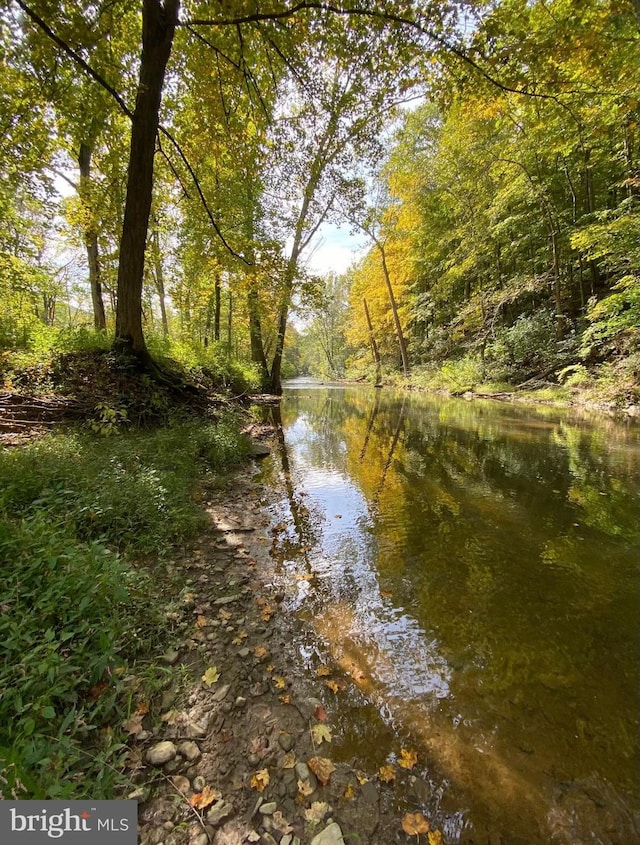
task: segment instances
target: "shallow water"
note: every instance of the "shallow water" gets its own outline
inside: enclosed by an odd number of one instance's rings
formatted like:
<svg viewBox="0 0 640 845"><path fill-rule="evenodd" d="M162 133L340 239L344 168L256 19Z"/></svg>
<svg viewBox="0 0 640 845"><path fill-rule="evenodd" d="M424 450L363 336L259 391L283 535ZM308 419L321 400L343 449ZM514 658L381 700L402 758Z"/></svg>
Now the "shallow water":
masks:
<svg viewBox="0 0 640 845"><path fill-rule="evenodd" d="M348 388L306 385L286 389L281 408L281 448L264 472L280 495L273 511L275 530L274 550L286 590L286 607L306 624L293 645L308 661L332 661L352 680L345 693L334 754L370 772L395 759L401 746L418 751L416 771L426 788L398 798L398 809L423 809L451 842L562 843L640 843L638 803L639 560L638 529L640 467L637 426L556 409Z"/></svg>

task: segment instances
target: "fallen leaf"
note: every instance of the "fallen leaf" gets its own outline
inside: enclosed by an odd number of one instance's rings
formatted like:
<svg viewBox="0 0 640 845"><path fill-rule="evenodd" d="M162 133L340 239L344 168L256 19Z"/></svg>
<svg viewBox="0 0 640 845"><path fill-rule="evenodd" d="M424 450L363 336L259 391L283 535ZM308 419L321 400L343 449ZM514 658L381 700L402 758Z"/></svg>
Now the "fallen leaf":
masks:
<svg viewBox="0 0 640 845"><path fill-rule="evenodd" d="M316 706L314 713L317 720L323 723L327 718L327 714L325 708L321 705Z"/></svg>
<svg viewBox="0 0 640 845"><path fill-rule="evenodd" d="M321 677L325 677L331 675L332 671L330 667L325 665L322 665L316 669L316 674Z"/></svg>
<svg viewBox="0 0 640 845"><path fill-rule="evenodd" d="M369 782L369 779L364 772L360 770L356 770L355 774L358 781L360 785L363 785Z"/></svg>
<svg viewBox="0 0 640 845"><path fill-rule="evenodd" d="M94 700L98 700L108 687L108 685L105 681L101 681L90 689L89 692L90 697Z"/></svg>
<svg viewBox="0 0 640 845"><path fill-rule="evenodd" d="M250 783L251 787L255 789L259 792L263 791L269 783L270 777L267 769L263 769L253 774L251 778Z"/></svg>
<svg viewBox="0 0 640 845"><path fill-rule="evenodd" d="M407 769L412 769L416 765L417 761L417 752L413 750L401 749L400 753L400 757L397 762L398 766Z"/></svg>
<svg viewBox="0 0 640 845"><path fill-rule="evenodd" d="M284 689L286 686L286 680L282 677L276 677L272 680L274 680L274 684L277 689Z"/></svg>
<svg viewBox="0 0 640 845"><path fill-rule="evenodd" d="M148 706L146 704L142 703L136 708L136 709L134 713L135 716L143 716L147 714L149 710Z"/></svg>
<svg viewBox="0 0 640 845"><path fill-rule="evenodd" d="M274 664L270 664L265 667L265 671L270 674L275 670L275 666Z"/></svg>
<svg viewBox="0 0 640 845"><path fill-rule="evenodd" d="M273 615L274 610L271 606L267 605L263 609L261 613L261 620L265 622L271 621L270 620Z"/></svg>
<svg viewBox="0 0 640 845"><path fill-rule="evenodd" d="M306 820L314 824L319 824L325 817L329 809L329 805L325 802L320 802L314 801L310 808L304 811L304 815Z"/></svg>
<svg viewBox="0 0 640 845"><path fill-rule="evenodd" d="M409 835L416 835L417 838L420 834L428 833L430 829L430 824L420 811L415 813L407 813L402 820L402 828L405 833Z"/></svg>
<svg viewBox="0 0 640 845"><path fill-rule="evenodd" d="M218 681L220 677L220 675L216 667L213 666L208 668L202 676L202 680L205 685L210 686Z"/></svg>
<svg viewBox="0 0 640 845"><path fill-rule="evenodd" d="M325 685L335 694L346 689L346 682L341 679L335 680L325 681Z"/></svg>
<svg viewBox="0 0 640 845"><path fill-rule="evenodd" d="M202 615L198 615L197 619L195 624L197 628L202 628L206 626L207 625L207 621L205 617Z"/></svg>
<svg viewBox="0 0 640 845"><path fill-rule="evenodd" d="M355 799L356 795L356 791L355 787L351 781L347 785L343 794L344 799L350 801Z"/></svg>
<svg viewBox="0 0 640 845"><path fill-rule="evenodd" d="M391 765L380 766L379 775L381 780L386 783L390 783L394 781L396 777L396 773L394 767Z"/></svg>
<svg viewBox="0 0 640 845"><path fill-rule="evenodd" d="M142 724L143 715L136 715L134 714L131 718L122 723L121 728L127 733L131 735L137 736L143 729Z"/></svg>
<svg viewBox="0 0 640 845"><path fill-rule="evenodd" d="M310 732L315 745L321 745L323 741L330 742L332 741L332 731L327 725L320 723L311 727Z"/></svg>
<svg viewBox="0 0 640 845"><path fill-rule="evenodd" d="M224 621L228 621L232 619L232 614L227 610L223 608L221 608L218 614L220 618Z"/></svg>
<svg viewBox="0 0 640 845"><path fill-rule="evenodd" d="M191 807L202 810L205 809L221 797L221 793L218 791L207 785L202 791L195 794L188 800Z"/></svg>
<svg viewBox="0 0 640 845"><path fill-rule="evenodd" d="M295 752L291 751L286 753L283 759L282 764L282 769L291 769L295 767L296 761Z"/></svg>
<svg viewBox="0 0 640 845"><path fill-rule="evenodd" d="M389 598L393 597L393 593L391 591L387 590L381 590L380 595L384 598Z"/></svg>
<svg viewBox="0 0 640 845"><path fill-rule="evenodd" d="M303 780L298 779L297 784L298 792L303 796L308 796L314 793L314 789L308 780Z"/></svg>
<svg viewBox="0 0 640 845"><path fill-rule="evenodd" d="M249 748L249 753L258 755L261 758L265 757L269 749L269 742L267 738L259 736L252 739Z"/></svg>
<svg viewBox="0 0 640 845"><path fill-rule="evenodd" d="M293 827L291 826L283 815L281 811L277 811L273 813L271 818L273 827L282 834L285 835L293 831Z"/></svg>
<svg viewBox="0 0 640 845"><path fill-rule="evenodd" d="M443 839L441 831L436 829L437 830L429 831L428 835L428 839L429 845L442 845Z"/></svg>
<svg viewBox="0 0 640 845"><path fill-rule="evenodd" d="M251 830L246 836L247 841L254 843L259 841L261 837L259 833L254 830Z"/></svg>
<svg viewBox="0 0 640 845"><path fill-rule="evenodd" d="M259 645L254 650L254 656L258 658L262 658L266 657L269 653L268 648L263 645Z"/></svg>
<svg viewBox="0 0 640 845"><path fill-rule="evenodd" d="M279 700L284 704L290 704L291 702L291 695L289 694L279 695Z"/></svg>
<svg viewBox="0 0 640 845"><path fill-rule="evenodd" d="M326 785L330 782L331 774L335 771L335 767L330 759L322 757L313 757L307 761L307 765L317 778L322 785Z"/></svg>

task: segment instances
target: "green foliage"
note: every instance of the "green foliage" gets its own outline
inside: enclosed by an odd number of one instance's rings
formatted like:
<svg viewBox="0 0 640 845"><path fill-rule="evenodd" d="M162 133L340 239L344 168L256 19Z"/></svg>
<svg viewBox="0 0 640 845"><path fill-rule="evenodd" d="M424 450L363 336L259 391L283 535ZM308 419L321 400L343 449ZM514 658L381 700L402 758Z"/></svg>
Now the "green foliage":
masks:
<svg viewBox="0 0 640 845"><path fill-rule="evenodd" d="M584 333L582 339L582 354L588 355L593 345L617 339L622 335L628 334L631 341L637 341L640 330L640 277L636 275L627 275L614 285L611 294L599 301L594 300L590 301L587 316L590 324Z"/></svg>
<svg viewBox="0 0 640 845"><path fill-rule="evenodd" d="M128 703L123 678L149 651L165 642L167 633L161 602L149 603L149 595L158 588L149 571L132 561L139 556L166 556L172 544L194 532L202 522L202 513L193 500L193 485L198 478L213 483L219 473L241 460L247 449L233 416L215 422L182 424L152 432L130 432L108 439L82 434L50 436L18 450L0 452L0 575L3 585L0 630L5 655L0 668L0 755L10 776L0 790L7 798L21 782L28 797L112 797L115 785L121 781L122 737L113 727L126 718Z"/></svg>

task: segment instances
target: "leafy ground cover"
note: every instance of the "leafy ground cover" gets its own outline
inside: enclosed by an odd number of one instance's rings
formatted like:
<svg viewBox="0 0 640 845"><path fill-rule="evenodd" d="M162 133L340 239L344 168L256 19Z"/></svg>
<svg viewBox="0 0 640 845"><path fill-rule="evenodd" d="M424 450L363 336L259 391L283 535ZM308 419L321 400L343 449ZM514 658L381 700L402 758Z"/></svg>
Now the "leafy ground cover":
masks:
<svg viewBox="0 0 640 845"><path fill-rule="evenodd" d="M4 770L0 790L5 797L17 794L46 798L112 795L119 778L118 762L125 750L124 735L114 727L130 714L133 684L162 685L162 674L151 658L172 634L166 607L176 596L153 574L157 564L175 543L197 532L204 518L197 502L201 485L215 485L223 472L242 460L248 449L237 418L229 413L213 421L180 421L157 430L123 432L114 438L84 431L59 432L0 453L0 575L3 585L0 609L0 636L5 648L0 670L0 755Z"/></svg>

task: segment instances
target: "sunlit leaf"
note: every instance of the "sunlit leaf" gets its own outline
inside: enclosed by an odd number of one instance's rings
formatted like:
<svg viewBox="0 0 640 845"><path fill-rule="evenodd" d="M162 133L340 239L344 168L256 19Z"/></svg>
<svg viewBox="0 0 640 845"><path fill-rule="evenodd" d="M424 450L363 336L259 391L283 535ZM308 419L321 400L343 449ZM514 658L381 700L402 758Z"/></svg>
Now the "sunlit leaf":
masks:
<svg viewBox="0 0 640 845"><path fill-rule="evenodd" d="M188 800L191 807L201 810L205 809L221 797L221 793L218 791L207 785L202 791L195 794Z"/></svg>
<svg viewBox="0 0 640 845"><path fill-rule="evenodd" d="M251 787L259 792L263 792L266 787L269 784L270 778L267 768L254 773L251 778L250 783Z"/></svg>
<svg viewBox="0 0 640 845"><path fill-rule="evenodd" d="M394 781L396 777L396 771L392 765L386 765L380 767L379 771L379 775L381 780L386 783L390 783Z"/></svg>
<svg viewBox="0 0 640 845"><path fill-rule="evenodd" d="M442 845L443 839L441 831L436 829L437 830L429 831L428 835L428 839L429 845Z"/></svg>
<svg viewBox="0 0 640 845"><path fill-rule="evenodd" d="M215 666L213 666L208 668L202 676L202 680L205 685L210 686L217 682L220 678L220 674Z"/></svg>
<svg viewBox="0 0 640 845"><path fill-rule="evenodd" d="M428 833L430 829L430 824L420 811L415 813L407 813L402 820L402 829L406 834L420 836L418 835Z"/></svg>
<svg viewBox="0 0 640 845"><path fill-rule="evenodd" d="M298 792L303 796L308 796L314 793L314 789L308 780L302 780L298 779L297 784Z"/></svg>
<svg viewBox="0 0 640 845"><path fill-rule="evenodd" d="M316 745L320 745L323 741L330 742L332 741L332 731L327 725L320 723L311 727L310 731L313 741Z"/></svg>
<svg viewBox="0 0 640 845"><path fill-rule="evenodd" d="M343 798L348 801L354 800L356 796L356 790L354 784L351 782L349 782L346 787L343 794Z"/></svg>
<svg viewBox="0 0 640 845"><path fill-rule="evenodd" d="M307 821L318 825L324 818L329 810L329 805L325 802L316 802L318 801L312 803L310 808L304 811L304 816Z"/></svg>
<svg viewBox="0 0 640 845"><path fill-rule="evenodd" d="M332 774L335 770L335 766L330 759L322 757L313 757L307 761L308 766L315 775L320 783L324 785L328 784Z"/></svg>
<svg viewBox="0 0 640 845"><path fill-rule="evenodd" d="M401 749L399 758L397 762L398 766L407 769L412 769L416 765L417 761L417 752L413 750L408 750L403 748Z"/></svg>

